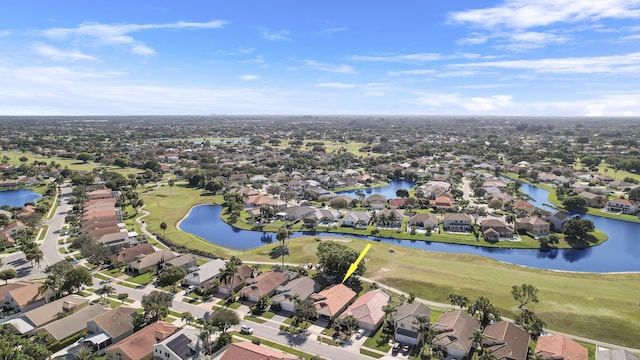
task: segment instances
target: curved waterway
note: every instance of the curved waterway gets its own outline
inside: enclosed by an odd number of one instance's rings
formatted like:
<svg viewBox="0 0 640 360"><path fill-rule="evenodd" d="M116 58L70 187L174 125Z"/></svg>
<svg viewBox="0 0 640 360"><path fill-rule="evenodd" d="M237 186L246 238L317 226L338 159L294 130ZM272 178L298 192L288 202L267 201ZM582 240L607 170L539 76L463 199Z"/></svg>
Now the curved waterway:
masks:
<svg viewBox="0 0 640 360"><path fill-rule="evenodd" d="M599 246L583 249L551 250L491 248L424 241L416 241L341 234L332 232L297 232L291 237L309 236L339 236L359 238L387 243L393 246L401 246L439 252L471 254L485 256L504 262L537 268L567 271L594 272L640 272L640 224L586 215L584 217L594 221L596 227L608 234L609 240ZM238 250L253 248L276 241L275 234L243 230L232 227L220 219L221 206L202 205L194 207L180 225L181 229L201 237L217 245ZM530 195L538 205L546 203L548 194L546 190L522 183L522 190Z"/></svg>

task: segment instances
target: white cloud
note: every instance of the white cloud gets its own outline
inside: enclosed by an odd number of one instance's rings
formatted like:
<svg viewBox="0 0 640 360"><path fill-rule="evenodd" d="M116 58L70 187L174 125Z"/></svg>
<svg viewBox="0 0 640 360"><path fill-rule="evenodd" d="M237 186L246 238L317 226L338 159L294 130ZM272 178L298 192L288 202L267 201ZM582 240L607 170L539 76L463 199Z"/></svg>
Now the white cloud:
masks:
<svg viewBox="0 0 640 360"><path fill-rule="evenodd" d="M480 113L493 112L497 112L504 108L508 108L512 106L512 95L495 95L487 97L465 97L457 93L421 93L412 102L418 105L437 109L442 108L452 108L463 109L468 112Z"/></svg>
<svg viewBox="0 0 640 360"><path fill-rule="evenodd" d="M263 28L260 28L260 32L263 37L267 40L273 41L277 41L292 42L293 40L289 31L284 30L276 31L271 30Z"/></svg>
<svg viewBox="0 0 640 360"><path fill-rule="evenodd" d="M13 33L9 30L0 30L0 37L5 37L10 35Z"/></svg>
<svg viewBox="0 0 640 360"><path fill-rule="evenodd" d="M260 77L258 75L246 74L244 75L240 75L239 78L240 79L244 81L249 81L258 80Z"/></svg>
<svg viewBox="0 0 640 360"><path fill-rule="evenodd" d="M131 45L131 51L133 54L145 56L154 55L156 52L151 48L143 44L138 43Z"/></svg>
<svg viewBox="0 0 640 360"><path fill-rule="evenodd" d="M640 34L633 34L635 35L630 35L620 38L620 40L625 41L631 41L640 40Z"/></svg>
<svg viewBox="0 0 640 360"><path fill-rule="evenodd" d="M351 88L355 88L358 86L354 84L341 83L331 82L324 82L322 83L317 83L314 85L318 87L329 88L344 89Z"/></svg>
<svg viewBox="0 0 640 360"><path fill-rule="evenodd" d="M387 72L387 75L392 76L404 76L423 75L427 75L434 74L436 71L432 69L416 69L414 70L392 71Z"/></svg>
<svg viewBox="0 0 640 360"><path fill-rule="evenodd" d="M354 55L347 57L347 60L357 62L372 62L387 63L391 62L406 63L421 63L440 60L444 58L443 54L433 53L417 53L415 54L400 54L390 55L372 56Z"/></svg>
<svg viewBox="0 0 640 360"><path fill-rule="evenodd" d="M479 45L484 44L489 40L489 36L485 34L479 33L473 33L466 37L458 40L455 42L459 45Z"/></svg>
<svg viewBox="0 0 640 360"><path fill-rule="evenodd" d="M349 30L349 28L345 27L335 27L333 28L329 28L321 30L317 35L321 37L324 37L331 38L337 33Z"/></svg>
<svg viewBox="0 0 640 360"><path fill-rule="evenodd" d="M41 44L35 44L33 48L37 54L50 58L50 59L56 61L65 61L88 60L96 60L95 57L85 54L77 50L63 51L56 48L52 46Z"/></svg>
<svg viewBox="0 0 640 360"><path fill-rule="evenodd" d="M186 30L201 29L214 29L223 27L227 22L219 20L201 23L195 22L181 22L162 24L112 24L90 23L83 23L74 28L52 28L44 30L40 32L43 36L54 39L61 40L71 40L75 43L80 44L97 44L103 46L129 46L131 52L138 55L150 55L156 52L142 42L133 38L130 34L146 30L163 29L182 29Z"/></svg>
<svg viewBox="0 0 640 360"><path fill-rule="evenodd" d="M261 65L265 63L265 61L263 57L262 56L258 56L258 57L251 59L242 60L241 62L243 63L250 64L254 64Z"/></svg>
<svg viewBox="0 0 640 360"><path fill-rule="evenodd" d="M593 57L553 58L530 60L512 60L458 64L450 65L450 67L457 68L494 68L511 69L528 70L540 73L581 74L590 74L607 73L612 74L629 73L636 74L640 69L640 52L623 55L617 55Z"/></svg>
<svg viewBox="0 0 640 360"><path fill-rule="evenodd" d="M640 18L640 1L636 0L506 0L500 5L492 8L476 9L449 13L449 22L464 23L483 28L505 27L507 28L524 29L564 22L595 21L605 18Z"/></svg>
<svg viewBox="0 0 640 360"><path fill-rule="evenodd" d="M565 43L571 39L569 37L550 33L538 32L517 32L515 33L510 33L505 36L508 40L508 44L502 46L509 50L516 51L524 51L544 47L551 44L560 44Z"/></svg>
<svg viewBox="0 0 640 360"><path fill-rule="evenodd" d="M304 63L308 67L318 70L326 72L346 74L355 74L355 70L351 66L343 64L335 64L323 63L312 60L301 60L300 62Z"/></svg>

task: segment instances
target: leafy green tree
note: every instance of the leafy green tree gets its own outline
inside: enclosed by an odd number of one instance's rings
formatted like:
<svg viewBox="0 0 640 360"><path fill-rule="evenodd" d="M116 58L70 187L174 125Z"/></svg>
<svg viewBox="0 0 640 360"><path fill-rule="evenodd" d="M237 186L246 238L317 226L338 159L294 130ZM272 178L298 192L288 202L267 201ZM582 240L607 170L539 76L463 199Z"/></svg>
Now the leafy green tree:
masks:
<svg viewBox="0 0 640 360"><path fill-rule="evenodd" d="M170 266L160 273L158 277L158 284L161 286L166 286L171 285L173 289L173 292L176 292L176 283L184 279L187 273L185 269L179 266Z"/></svg>
<svg viewBox="0 0 640 360"><path fill-rule="evenodd" d="M546 323L532 311L528 309L523 309L520 314L516 315L515 320L522 324L523 328L527 331L534 341L538 338L540 334L543 330L546 325Z"/></svg>
<svg viewBox="0 0 640 360"><path fill-rule="evenodd" d="M539 291L535 286L527 284L523 284L519 286L516 285L512 286L511 293L515 301L519 303L519 308L522 309L530 302L537 303L539 302L537 295Z"/></svg>
<svg viewBox="0 0 640 360"><path fill-rule="evenodd" d="M93 155L87 152L82 152L77 154L76 159L83 162L84 163L88 163L86 162L91 161L94 159Z"/></svg>
<svg viewBox="0 0 640 360"><path fill-rule="evenodd" d="M350 267L355 261L359 254L357 251L341 243L333 241L323 241L318 245L316 254L319 259L320 270L325 276L333 277L335 281L342 281ZM361 276L367 271L363 260L358 265L353 275Z"/></svg>
<svg viewBox="0 0 640 360"><path fill-rule="evenodd" d="M142 313L137 314L134 320L134 326L136 329L140 329L147 325L162 319L167 316L173 300L173 294L167 292L156 290L154 290L150 293L143 296L141 301L143 309Z"/></svg>
<svg viewBox="0 0 640 360"><path fill-rule="evenodd" d="M590 220L586 219L582 219L572 218L564 223L563 228L563 232L566 237L571 240L584 240L587 235L595 230L595 224Z"/></svg>
<svg viewBox="0 0 640 360"><path fill-rule="evenodd" d="M588 204L585 198L575 195L576 196L572 196L566 197L563 201L563 205L567 210L571 211L582 212L586 212Z"/></svg>
<svg viewBox="0 0 640 360"><path fill-rule="evenodd" d="M131 164L130 160L125 158L118 158L114 160L114 165L122 168L129 167Z"/></svg>
<svg viewBox="0 0 640 360"><path fill-rule="evenodd" d="M467 312L473 316L479 319L482 329L484 329L492 321L496 321L500 320L500 314L497 308L495 308L488 298L480 296L476 300L475 302L468 307Z"/></svg>
<svg viewBox="0 0 640 360"><path fill-rule="evenodd" d="M268 308L271 305L272 301L270 297L266 295L263 295L258 298L258 300L254 306L253 305L252 312L255 314L260 314L265 312Z"/></svg>
<svg viewBox="0 0 640 360"><path fill-rule="evenodd" d="M432 324L430 322L430 318L424 314L420 314L415 317L414 324L418 325L419 340L419 344L426 345L428 347L433 339L435 335L436 331Z"/></svg>
<svg viewBox="0 0 640 360"><path fill-rule="evenodd" d="M217 310L210 316L209 321L211 324L219 329L224 333L232 326L240 324L240 319L235 311L223 308Z"/></svg>
<svg viewBox="0 0 640 360"><path fill-rule="evenodd" d="M17 275L16 269L10 268L2 271L0 271L0 280L4 280L5 282L5 284L7 284L9 279L12 279L16 277Z"/></svg>
<svg viewBox="0 0 640 360"><path fill-rule="evenodd" d="M129 297L128 293L119 293L117 296L118 300L120 300L122 304L123 304L125 300Z"/></svg>
<svg viewBox="0 0 640 360"><path fill-rule="evenodd" d="M307 321L308 320L313 319L317 316L317 312L313 300L308 298L304 299L296 298L294 301L294 312L293 310L294 324L296 325L303 321Z"/></svg>
<svg viewBox="0 0 640 360"><path fill-rule="evenodd" d="M165 222L161 222L160 227L160 229L163 231L163 235L167 234L166 233L167 227L167 223Z"/></svg>
<svg viewBox="0 0 640 360"><path fill-rule="evenodd" d="M91 286L92 282L92 276L88 269L78 266L69 271L65 274L61 289L63 292L66 291L73 293L77 292L81 287L83 285L87 286Z"/></svg>
<svg viewBox="0 0 640 360"><path fill-rule="evenodd" d="M46 347L34 341L14 334L6 334L0 337L0 359L5 360L22 360L43 359L47 359L50 357L51 353Z"/></svg>
<svg viewBox="0 0 640 360"><path fill-rule="evenodd" d="M353 333L358 326L358 320L352 315L347 315L341 320L341 324L347 329L347 333Z"/></svg>

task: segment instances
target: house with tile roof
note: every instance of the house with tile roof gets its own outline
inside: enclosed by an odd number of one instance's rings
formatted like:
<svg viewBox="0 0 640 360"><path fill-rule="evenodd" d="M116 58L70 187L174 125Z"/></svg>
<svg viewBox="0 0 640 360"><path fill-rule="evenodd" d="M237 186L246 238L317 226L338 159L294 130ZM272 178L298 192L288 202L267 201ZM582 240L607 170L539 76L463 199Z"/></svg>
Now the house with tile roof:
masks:
<svg viewBox="0 0 640 360"><path fill-rule="evenodd" d="M186 275L182 282L183 285L188 286L192 286L196 287L201 286L207 286L217 278L219 278L221 273L220 269L224 268L225 264L225 259L214 259L195 268L196 269Z"/></svg>
<svg viewBox="0 0 640 360"><path fill-rule="evenodd" d="M528 333L511 322L507 321L501 321L496 323L488 325L484 331L485 338L483 341L483 348L495 356L497 360L528 360L528 346L530 338Z"/></svg>
<svg viewBox="0 0 640 360"><path fill-rule="evenodd" d="M102 354L105 348L114 343L118 342L132 334L134 330L133 321L136 314L136 309L128 307L122 306L105 313L97 316L87 322L87 330L90 335L98 335L102 334L102 336L88 336L84 341L85 345L90 346L93 350Z"/></svg>
<svg viewBox="0 0 640 360"><path fill-rule="evenodd" d="M115 253L109 256L109 259L111 262L120 261L126 264L134 260L137 256L142 255L147 255L155 252L154 246L149 243L144 243L144 244L133 246L128 248L124 248L120 249Z"/></svg>
<svg viewBox="0 0 640 360"><path fill-rule="evenodd" d="M551 335L540 336L537 341L535 350L535 354L543 356L547 360L556 360L561 358L564 360L588 360L588 349L563 334L553 334Z"/></svg>
<svg viewBox="0 0 640 360"><path fill-rule="evenodd" d="M43 333L49 334L54 341L60 341L87 329L87 322L96 317L111 310L100 304L94 304L63 318L50 323L31 332L32 335Z"/></svg>
<svg viewBox="0 0 640 360"><path fill-rule="evenodd" d="M40 282L31 282L28 284L12 289L5 293L5 308L9 308L18 311L25 312L40 306L45 303L45 296L39 290L42 285Z"/></svg>
<svg viewBox="0 0 640 360"><path fill-rule="evenodd" d="M249 266L245 265L241 265L238 269L238 273L234 276L232 280L222 277L220 279L220 286L218 292L224 295L228 295L229 286L231 286L233 292L236 292L246 285L245 281L252 275L253 271ZM232 284L228 284L229 281Z"/></svg>
<svg viewBox="0 0 640 360"><path fill-rule="evenodd" d="M445 231L460 232L471 232L473 219L470 214L462 213L451 213L449 214L445 214L443 218L443 228Z"/></svg>
<svg viewBox="0 0 640 360"><path fill-rule="evenodd" d="M382 310L383 307L388 304L391 298L389 294L380 289L377 289L366 293L353 302L346 310L339 315L338 319L343 320L346 316L350 315L357 319L359 328L371 331L374 331L381 325L385 318L385 314Z"/></svg>
<svg viewBox="0 0 640 360"><path fill-rule="evenodd" d="M269 297L274 294L277 287L287 282L289 279L286 274L282 273L283 272L269 271L261 274L254 278L246 279L246 286L239 291L239 295L241 298L245 298L249 301L256 303L261 296L267 296Z"/></svg>
<svg viewBox="0 0 640 360"><path fill-rule="evenodd" d="M540 217L536 216L526 216L528 217L519 218L515 220L514 230L518 231L523 230L531 233L535 236L540 236L549 235L551 228L551 224Z"/></svg>
<svg viewBox="0 0 640 360"><path fill-rule="evenodd" d="M165 339L153 345L153 355L154 359L173 360L197 360L203 358L202 345L198 336L200 332L200 329L188 328L180 328L179 330Z"/></svg>
<svg viewBox="0 0 640 360"><path fill-rule="evenodd" d="M606 208L608 212L616 213L629 214L634 214L638 212L638 205L635 201L621 198L617 199L614 199L607 201Z"/></svg>
<svg viewBox="0 0 640 360"><path fill-rule="evenodd" d="M26 334L39 327L55 321L55 314L60 313L71 314L88 306L89 301L85 298L77 295L69 295L62 298L45 304L23 313L19 316L0 322L0 325L10 325L20 334Z"/></svg>
<svg viewBox="0 0 640 360"><path fill-rule="evenodd" d="M308 298L314 299L314 304L318 317L327 320L333 320L344 311L347 307L355 298L357 294L352 290L343 284L341 283L329 287L317 293L313 294Z"/></svg>
<svg viewBox="0 0 640 360"><path fill-rule="evenodd" d="M420 213L416 213L416 214L410 217L408 224L410 226L414 226L418 229L423 230L428 228L433 229L437 229L439 221L437 217L433 215L429 214Z"/></svg>
<svg viewBox="0 0 640 360"><path fill-rule="evenodd" d="M233 343L221 350L213 356L213 360L236 360L240 359L245 360L297 360L298 356L289 355L280 351L261 345L257 345L250 342L241 342L239 343Z"/></svg>
<svg viewBox="0 0 640 360"><path fill-rule="evenodd" d="M107 360L153 360L153 345L166 339L178 330L178 327L163 321L158 321L149 325L135 333L127 337L119 342L108 347L105 351Z"/></svg>
<svg viewBox="0 0 640 360"><path fill-rule="evenodd" d="M416 316L423 315L430 319L431 309L424 304L419 302L413 302L404 304L397 307L395 312L391 315L391 322L394 328L394 339L398 342L411 345L418 345L420 336L418 325L416 322Z"/></svg>
<svg viewBox="0 0 640 360"><path fill-rule="evenodd" d="M475 328L480 328L480 322L465 312L459 311L451 311L443 313L434 325L436 333L431 343L432 349L446 353L447 359L452 359L461 360L469 355L472 345L471 337Z"/></svg>
<svg viewBox="0 0 640 360"><path fill-rule="evenodd" d="M171 266L177 266L182 268L188 271L189 268L194 268L197 264L197 260L195 254L188 253L177 257L177 258L165 262L163 268L167 268Z"/></svg>
<svg viewBox="0 0 640 360"><path fill-rule="evenodd" d="M307 276L302 276L276 288L275 294L272 298L272 304L278 304L283 311L294 312L295 303L293 299L297 296L301 300L307 299L313 293L320 291L321 287L315 280Z"/></svg>
<svg viewBox="0 0 640 360"><path fill-rule="evenodd" d="M512 239L514 231L509 225L502 221L498 219L485 219L480 222L480 229L483 233L483 237L488 241L498 241L502 239Z"/></svg>
<svg viewBox="0 0 640 360"><path fill-rule="evenodd" d="M160 266L167 261L173 260L176 256L171 250L165 249L146 255L141 255L137 256L135 260L127 264L127 272L135 275L144 273L150 270L154 270Z"/></svg>
<svg viewBox="0 0 640 360"><path fill-rule="evenodd" d="M371 216L369 212L361 211L351 211L345 215L341 221L341 225L347 227L362 228L366 228L371 220Z"/></svg>

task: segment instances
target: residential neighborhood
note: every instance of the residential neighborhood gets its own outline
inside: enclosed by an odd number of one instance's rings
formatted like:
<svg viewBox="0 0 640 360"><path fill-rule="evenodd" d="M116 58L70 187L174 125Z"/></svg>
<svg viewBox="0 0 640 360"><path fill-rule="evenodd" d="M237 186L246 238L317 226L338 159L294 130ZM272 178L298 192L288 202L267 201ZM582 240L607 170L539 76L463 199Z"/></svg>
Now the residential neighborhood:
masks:
<svg viewBox="0 0 640 360"><path fill-rule="evenodd" d="M107 165L89 170L71 170L63 164L22 161L17 167L8 156L1 170L9 192L27 186L41 186L42 199L3 209L0 236L3 252L1 298L5 298L1 323L3 331L45 349L52 358L81 358L85 353L105 359L200 359L265 358L431 358L468 360L490 355L498 359L526 360L536 354L549 359L574 356L563 352L566 346L583 355L583 346L545 328L554 319L538 316L533 305L504 306L508 291L488 293L499 297L500 311L481 293L464 302L451 281L436 302L412 285L403 291L401 278L390 284L381 281L393 268L375 265L376 272L367 271L373 260L368 255L353 264L359 253L349 236L379 243L374 255L390 259L406 245L438 242L502 249L529 248L542 252L593 247L594 253L609 237L589 219L592 215L631 225L638 219L638 189L635 178L599 174L600 169L556 161L552 154L539 155L539 161L496 157L470 149L398 157L389 153L358 157L345 147L334 150L267 145L288 141L276 123L277 135L234 143L157 139L123 143L118 150L96 149L89 155ZM254 261L219 249L214 240L184 240L193 206L204 204L221 209L217 222L236 231L262 234L262 261ZM158 215L159 201L171 205L181 203L163 192L195 193L197 201ZM30 149L29 157L55 153L62 160L76 157L76 149L60 151L42 145ZM311 260L290 263L299 234L310 236L305 247ZM525 186L553 192L545 205L523 190ZM2 148L9 153L22 145L2 137ZM448 144L452 141L426 135L426 143ZM421 275L427 285L437 273L432 271ZM356 272L341 282L351 264ZM304 338L300 350L291 341ZM394 248L379 241L394 239ZM395 186L393 192L374 192ZM533 134L530 141L544 141Z"/></svg>

